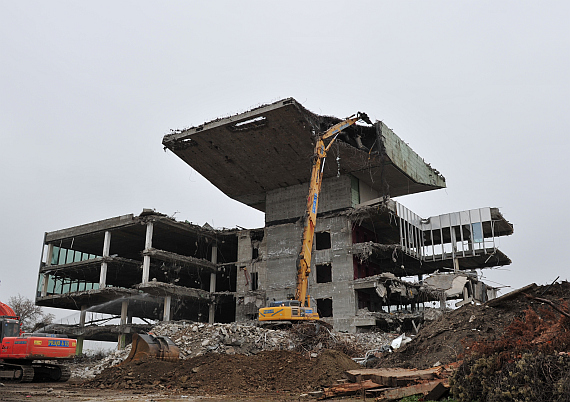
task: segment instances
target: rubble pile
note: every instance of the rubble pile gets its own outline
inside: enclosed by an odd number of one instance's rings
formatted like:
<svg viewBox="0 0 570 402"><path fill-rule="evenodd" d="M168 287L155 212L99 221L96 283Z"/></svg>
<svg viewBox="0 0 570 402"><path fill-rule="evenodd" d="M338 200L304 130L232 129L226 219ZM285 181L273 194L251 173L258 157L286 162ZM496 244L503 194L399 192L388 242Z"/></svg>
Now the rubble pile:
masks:
<svg viewBox="0 0 570 402"><path fill-rule="evenodd" d="M539 286L533 285L517 290L481 305L468 304L450 312L445 313L438 319L424 324L413 341L402 347L398 352L387 355L378 362L378 366L385 367L428 368L438 364L448 364L462 359L475 342L494 342L502 338L510 324L516 319L525 317L527 309L531 307L535 310L547 306L546 302L528 298L525 294L553 302L557 305L561 305L566 301L570 300L570 283L565 281L547 286Z"/></svg>
<svg viewBox="0 0 570 402"><path fill-rule="evenodd" d="M524 311L524 316L515 318L507 328L502 336L495 340L486 339L471 343L465 354L465 359L454 377L453 386L454 394L462 401L470 401L479 397L483 400L496 400L508 398L514 400L553 401L570 401L570 301L567 293L569 286L566 286L566 294L555 298L544 298L531 291L524 294L527 300L535 302Z"/></svg>
<svg viewBox="0 0 570 402"><path fill-rule="evenodd" d="M322 325L316 334L313 324L301 324L290 330L284 329L270 329L247 324L232 323L226 324L184 323L162 323L151 330L154 334L169 337L180 347L182 359L192 358L210 352L229 354L237 354L250 355L265 351L283 350L296 351L304 353L318 353L324 349L339 349L354 358L363 351L379 349L391 342L395 335L382 332L350 334L334 332ZM352 348L356 351L356 356L346 352ZM309 336L309 332L318 336ZM306 342L309 337L312 342Z"/></svg>
<svg viewBox="0 0 570 402"><path fill-rule="evenodd" d="M209 352L229 354L239 354L250 355L266 350L293 350L295 346L288 331L267 329L254 326L235 323L225 324L187 323L167 322L158 325L151 330L154 335L167 336L180 348L180 358L186 359L202 355Z"/></svg>
<svg viewBox="0 0 570 402"><path fill-rule="evenodd" d="M124 350L115 350L101 360L86 364L74 363L69 365L72 373L72 377L77 378L89 379L94 377L100 373L106 368L114 366L122 362L129 354L131 349L131 345L128 345Z"/></svg>
<svg viewBox="0 0 570 402"><path fill-rule="evenodd" d="M166 322L155 326L151 332L156 335L168 337L180 348L180 359L190 359L210 353L214 353L230 355L255 355L263 351L296 351L313 358L319 355L323 350L332 349L341 351L351 357L363 357L367 351L379 350L390 344L396 335L380 332L351 334L334 332L322 325L318 334L314 334L314 325L301 326L293 330L278 330L259 327L252 325L235 323L227 324L217 323L213 324L190 322ZM129 355L130 345L126 349L114 352L103 359L90 366L76 366L72 368L73 377L92 378L104 370L121 362Z"/></svg>

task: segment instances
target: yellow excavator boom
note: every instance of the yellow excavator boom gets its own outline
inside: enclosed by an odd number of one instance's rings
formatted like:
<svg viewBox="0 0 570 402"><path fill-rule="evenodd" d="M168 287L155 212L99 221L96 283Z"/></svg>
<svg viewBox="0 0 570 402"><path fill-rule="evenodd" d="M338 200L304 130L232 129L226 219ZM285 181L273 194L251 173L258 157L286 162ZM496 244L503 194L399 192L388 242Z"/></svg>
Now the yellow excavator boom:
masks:
<svg viewBox="0 0 570 402"><path fill-rule="evenodd" d="M305 213L305 220L301 250L297 262L297 276L295 300L271 302L269 307L261 308L259 314L259 321L278 320L319 320L318 313L311 308L308 293L309 276L311 271L311 263L313 242L319 198L323 177L322 177L325 160L328 151L340 132L360 120L372 124L366 113L359 112L349 118L330 127L323 135L318 137L315 144L310 184ZM332 138L325 147L324 140L331 138Z"/></svg>

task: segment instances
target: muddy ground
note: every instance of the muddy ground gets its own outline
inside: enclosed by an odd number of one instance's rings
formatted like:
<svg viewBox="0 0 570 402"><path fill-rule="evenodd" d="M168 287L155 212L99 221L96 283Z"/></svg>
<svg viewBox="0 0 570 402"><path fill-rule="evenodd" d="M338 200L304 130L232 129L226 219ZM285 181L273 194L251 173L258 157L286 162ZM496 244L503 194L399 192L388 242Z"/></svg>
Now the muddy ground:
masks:
<svg viewBox="0 0 570 402"><path fill-rule="evenodd" d="M164 402L168 401L203 402L227 402L231 401L250 402L257 402L266 401L270 402L285 401L298 401L298 398L284 398L279 395L251 396L236 397L236 395L218 395L212 396L204 395L198 396L166 391L140 390L95 389L83 387L80 382L73 380L67 383L44 384L40 383L12 384L6 384L0 387L0 401L11 402L34 401L46 401L97 402L149 401Z"/></svg>

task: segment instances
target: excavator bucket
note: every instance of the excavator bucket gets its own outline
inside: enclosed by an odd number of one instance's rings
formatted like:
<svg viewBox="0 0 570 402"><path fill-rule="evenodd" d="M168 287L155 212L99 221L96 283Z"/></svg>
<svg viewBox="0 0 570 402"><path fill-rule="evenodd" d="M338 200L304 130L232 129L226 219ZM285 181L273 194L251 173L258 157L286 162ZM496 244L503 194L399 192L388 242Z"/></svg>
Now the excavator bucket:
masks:
<svg viewBox="0 0 570 402"><path fill-rule="evenodd" d="M137 361L142 360L149 357L164 360L178 360L179 358L180 351L178 347L171 339L165 336L157 336L150 334L138 334L134 333L132 337L132 345L130 353L124 362Z"/></svg>

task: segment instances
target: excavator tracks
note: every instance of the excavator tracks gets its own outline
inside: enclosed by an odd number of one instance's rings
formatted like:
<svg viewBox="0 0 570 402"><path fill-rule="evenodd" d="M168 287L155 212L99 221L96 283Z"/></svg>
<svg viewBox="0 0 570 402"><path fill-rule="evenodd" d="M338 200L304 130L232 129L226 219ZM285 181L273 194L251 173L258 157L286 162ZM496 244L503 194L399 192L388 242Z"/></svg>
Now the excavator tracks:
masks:
<svg viewBox="0 0 570 402"><path fill-rule="evenodd" d="M5 363L1 363L0 366L0 378L5 381L18 382L32 382L34 378L34 368L30 365L21 365Z"/></svg>
<svg viewBox="0 0 570 402"><path fill-rule="evenodd" d="M50 364L47 363L43 364L33 364L34 374L33 382L64 382L68 380L71 376L71 372L68 366L57 364Z"/></svg>
<svg viewBox="0 0 570 402"><path fill-rule="evenodd" d="M68 367L64 365L44 363L28 365L22 365L7 363L2 363L0 366L0 378L4 381L24 383L29 382L66 382L71 376L71 371Z"/></svg>

